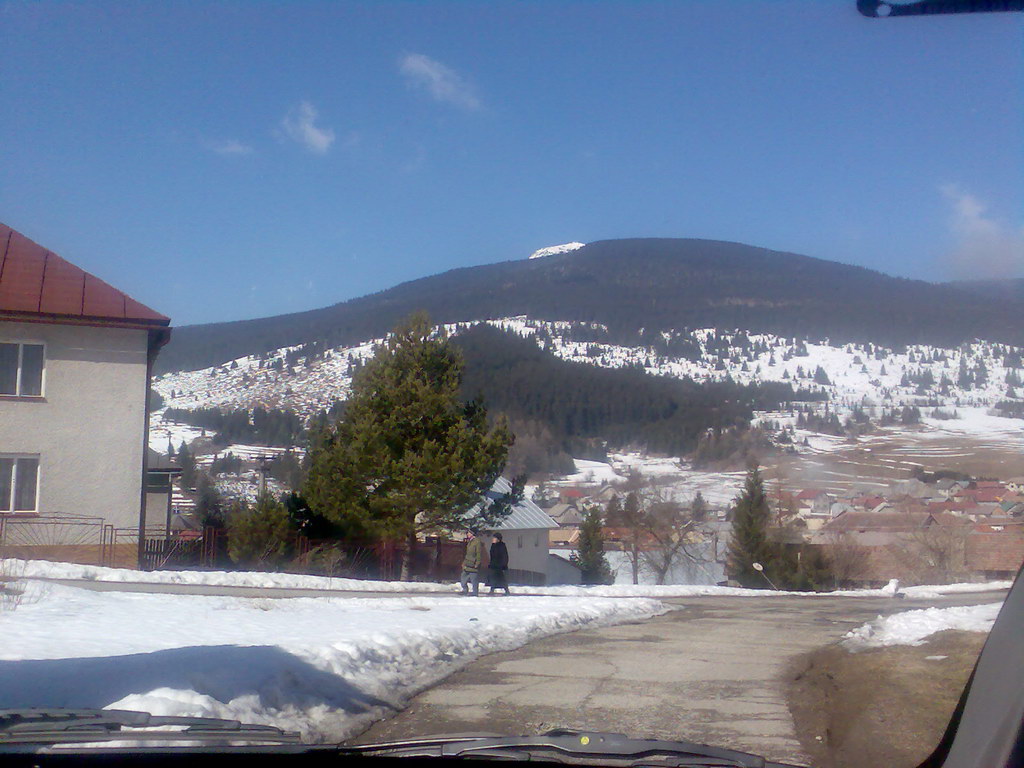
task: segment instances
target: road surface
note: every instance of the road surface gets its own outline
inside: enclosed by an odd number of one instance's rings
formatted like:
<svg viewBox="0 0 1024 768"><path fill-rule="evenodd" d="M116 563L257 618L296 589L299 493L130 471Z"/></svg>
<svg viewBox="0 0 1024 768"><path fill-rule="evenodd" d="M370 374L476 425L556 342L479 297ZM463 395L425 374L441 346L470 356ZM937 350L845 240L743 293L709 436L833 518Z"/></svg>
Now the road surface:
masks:
<svg viewBox="0 0 1024 768"><path fill-rule="evenodd" d="M356 741L368 743L440 733L479 732L522 734L562 727L619 732L627 735L687 740L754 752L776 760L808 764L808 759L798 743L781 682L788 664L795 656L838 640L845 632L883 614L916 608L1001 602L1006 591L949 596L932 600L836 597L702 597L665 600L676 609L660 617L639 623L581 631L537 641L515 651L485 656L413 699L405 710L365 731Z"/></svg>

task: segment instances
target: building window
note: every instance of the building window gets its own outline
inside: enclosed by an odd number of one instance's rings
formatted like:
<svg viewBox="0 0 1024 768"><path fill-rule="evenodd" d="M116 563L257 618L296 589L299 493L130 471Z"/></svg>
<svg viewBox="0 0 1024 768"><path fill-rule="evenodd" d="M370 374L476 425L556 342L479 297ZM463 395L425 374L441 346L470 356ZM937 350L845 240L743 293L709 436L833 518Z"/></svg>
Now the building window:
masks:
<svg viewBox="0 0 1024 768"><path fill-rule="evenodd" d="M40 344L14 343L4 342L0 344L0 395L31 397L41 397L43 393L44 345Z"/></svg>
<svg viewBox="0 0 1024 768"><path fill-rule="evenodd" d="M33 513L37 511L37 503L39 479L39 456L0 456L0 513Z"/></svg>
<svg viewBox="0 0 1024 768"><path fill-rule="evenodd" d="M540 534L538 533L539 534L535 534L535 547L539 547L540 545Z"/></svg>
<svg viewBox="0 0 1024 768"><path fill-rule="evenodd" d="M516 548L522 548L523 544L523 538L521 535L517 537L518 547Z"/></svg>

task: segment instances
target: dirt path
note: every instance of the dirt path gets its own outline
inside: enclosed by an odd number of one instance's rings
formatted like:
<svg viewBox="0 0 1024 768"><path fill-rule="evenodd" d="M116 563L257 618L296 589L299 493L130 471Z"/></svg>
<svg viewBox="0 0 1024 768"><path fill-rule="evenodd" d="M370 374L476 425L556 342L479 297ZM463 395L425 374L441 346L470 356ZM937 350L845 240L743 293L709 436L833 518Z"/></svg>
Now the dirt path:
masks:
<svg viewBox="0 0 1024 768"><path fill-rule="evenodd" d="M754 752L776 760L809 764L810 758L798 739L786 699L785 675L796 657L836 641L845 632L881 614L934 605L974 604L1003 600L1004 592L921 601L869 598L784 597L764 598L701 598L670 601L677 610L647 622L576 632L539 641L513 652L488 655L414 699L405 711L370 728L356 740L366 743L431 734L477 731L522 734L561 726L692 741Z"/></svg>

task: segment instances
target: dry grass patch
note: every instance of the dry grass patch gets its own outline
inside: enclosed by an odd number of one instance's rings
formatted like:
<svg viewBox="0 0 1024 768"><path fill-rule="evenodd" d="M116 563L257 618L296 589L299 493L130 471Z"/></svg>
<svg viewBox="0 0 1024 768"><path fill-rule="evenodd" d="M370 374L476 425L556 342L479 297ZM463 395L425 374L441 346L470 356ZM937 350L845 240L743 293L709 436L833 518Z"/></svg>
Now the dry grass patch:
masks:
<svg viewBox="0 0 1024 768"><path fill-rule="evenodd" d="M851 768L885 766L892 768L914 768L931 753L941 737L985 641L986 634L948 630L934 635L922 646L894 646L851 653L839 646L831 646L802 656L793 664L787 679L787 697L801 744L817 768Z"/></svg>

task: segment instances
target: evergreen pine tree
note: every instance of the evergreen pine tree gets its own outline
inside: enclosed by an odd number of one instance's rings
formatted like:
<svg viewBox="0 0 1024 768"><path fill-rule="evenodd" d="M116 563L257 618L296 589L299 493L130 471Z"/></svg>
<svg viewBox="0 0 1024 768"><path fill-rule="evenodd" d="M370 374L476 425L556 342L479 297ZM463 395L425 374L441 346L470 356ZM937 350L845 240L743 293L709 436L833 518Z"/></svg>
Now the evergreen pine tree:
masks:
<svg viewBox="0 0 1024 768"><path fill-rule="evenodd" d="M178 462L181 469L180 481L182 489L187 489L195 487L196 477L196 468L194 456L188 446L187 442L183 441L177 455Z"/></svg>
<svg viewBox="0 0 1024 768"><path fill-rule="evenodd" d="M612 572L604 553L604 547L601 516L598 508L590 507L585 512L580 528L577 550L570 556L570 561L580 568L583 584L591 585L598 584L611 584L613 580Z"/></svg>
<svg viewBox="0 0 1024 768"><path fill-rule="evenodd" d="M706 518L708 510L707 504L701 492L699 490L691 503L691 518L697 522L703 522Z"/></svg>
<svg viewBox="0 0 1024 768"><path fill-rule="evenodd" d="M771 513L757 464L752 464L748 470L743 491L737 499L732 511L732 535L729 546L728 561L729 576L747 588L767 588L768 584L763 575L751 566L757 562L768 568L773 558L773 547L768 535Z"/></svg>
<svg viewBox="0 0 1024 768"><path fill-rule="evenodd" d="M268 494L263 494L252 508L246 502L228 517L228 555L237 565L253 569L267 569L280 565L290 554L291 544L290 540L292 531L288 511L285 505Z"/></svg>
<svg viewBox="0 0 1024 768"><path fill-rule="evenodd" d="M406 545L402 563L402 579L408 579L418 533L461 530L471 525L464 515L489 491L503 469L513 438L503 418L492 428L488 423L486 410L480 401L460 402L459 391L463 368L462 355L443 333L435 335L426 314L417 314L400 324L353 381L351 396L335 429L322 437L311 458L309 472L303 494L313 509L350 530L362 530L368 537L403 541ZM474 524L487 527L509 513L508 504L494 504L483 507Z"/></svg>

